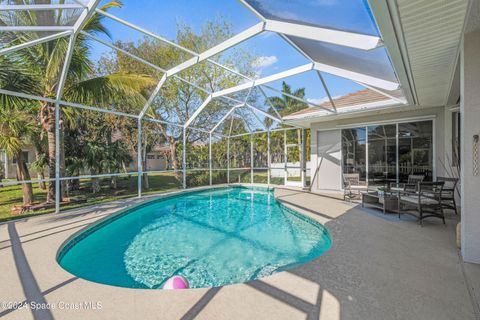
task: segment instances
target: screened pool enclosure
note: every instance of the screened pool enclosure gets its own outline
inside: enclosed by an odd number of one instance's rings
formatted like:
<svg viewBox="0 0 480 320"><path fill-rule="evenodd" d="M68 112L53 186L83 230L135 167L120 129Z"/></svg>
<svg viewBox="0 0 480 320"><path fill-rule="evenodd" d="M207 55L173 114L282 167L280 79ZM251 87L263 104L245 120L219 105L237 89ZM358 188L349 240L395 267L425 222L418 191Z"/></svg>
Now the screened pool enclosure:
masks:
<svg viewBox="0 0 480 320"><path fill-rule="evenodd" d="M247 0L235 2L249 19L236 25L227 38L219 37L200 44L172 40L145 27L145 23L137 17L131 22L123 9L107 10L103 1L8 1L0 1L0 55L3 71L7 76L0 78L1 104L26 102L43 124L38 139L50 139L55 145L43 170L54 162L55 174L38 174L38 178L6 180L1 185L48 183L55 187L55 209L60 211L62 183L72 184L95 179L118 177L135 177L138 197L156 186L145 186L144 177L166 174L174 175L182 188L223 183L258 183L306 186L315 169L309 162L309 133L307 129L290 125L284 119L278 101L314 108L327 117L369 109L406 105L407 101L368 5L368 1L360 0L341 1L340 8L356 12L356 19L344 18L326 5L300 1ZM108 100L103 95L113 82L104 81L105 89L97 86L92 92L74 90L80 40L80 48L97 52L106 50L155 79L155 83L142 91L144 99L133 94ZM50 85L39 89L32 83L33 90L19 90L17 84L23 79L15 68L25 55L34 56L46 49L54 52L58 46L63 48L60 68L55 73L39 58L37 74ZM250 61L265 62L265 55L254 53L249 49L267 41L276 41L297 56L280 69L252 73L250 66L241 66L246 60L238 57L238 48L252 56ZM87 125L75 125L75 119L82 119L90 126L100 127L109 122L114 129L106 135L105 144L114 145L118 143L119 149L97 148L96 156L82 159L91 163L88 167L76 165L65 145L80 150L102 138L89 135ZM372 104L337 105L336 98L354 93L360 90L375 91L386 99ZM129 42L133 43L140 38L172 54L159 59L134 46L124 45ZM95 16L115 26L110 36L101 35L99 31L85 28ZM312 95L299 96L285 90L282 81L305 84ZM122 166L110 165L102 156L102 152L115 152L113 158L126 157ZM149 166L147 160L158 160L161 154L168 154L162 169ZM143 10L132 1L130 10ZM71 141L80 133L83 139ZM120 148L128 148L127 156Z"/></svg>

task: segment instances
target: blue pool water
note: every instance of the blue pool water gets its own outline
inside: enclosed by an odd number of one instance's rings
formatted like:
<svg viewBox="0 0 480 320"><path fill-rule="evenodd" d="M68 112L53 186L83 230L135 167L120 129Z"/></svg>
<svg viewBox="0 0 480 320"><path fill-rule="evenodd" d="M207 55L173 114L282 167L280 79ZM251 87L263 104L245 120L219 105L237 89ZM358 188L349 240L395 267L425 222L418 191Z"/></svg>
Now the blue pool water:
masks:
<svg viewBox="0 0 480 320"><path fill-rule="evenodd" d="M61 266L76 276L99 283L132 288L160 288L164 281L173 275L184 275L192 288L212 287L245 282L297 266L319 256L330 248L331 241L326 230L322 225L283 206L274 199L272 190L253 188L220 188L187 194L152 202L130 209L91 228L67 242L59 252L58 259Z"/></svg>

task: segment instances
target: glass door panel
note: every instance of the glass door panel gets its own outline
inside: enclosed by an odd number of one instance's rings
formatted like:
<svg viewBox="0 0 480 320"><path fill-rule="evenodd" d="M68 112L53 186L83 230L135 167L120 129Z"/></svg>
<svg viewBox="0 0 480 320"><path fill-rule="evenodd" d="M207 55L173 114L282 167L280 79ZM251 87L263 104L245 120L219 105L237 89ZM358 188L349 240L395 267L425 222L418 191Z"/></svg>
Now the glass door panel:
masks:
<svg viewBox="0 0 480 320"><path fill-rule="evenodd" d="M295 186L302 186L301 171L301 145L297 144L291 145L286 145L286 185Z"/></svg>
<svg viewBox="0 0 480 320"><path fill-rule="evenodd" d="M432 180L433 162L433 133L432 129L433 125L432 121L424 121L420 122L404 123L399 124L399 178L400 182L407 182L409 174L424 174L427 180Z"/></svg>
<svg viewBox="0 0 480 320"><path fill-rule="evenodd" d="M396 124L390 125L375 125L367 127L368 131L368 179L369 185L385 185L391 182L396 182Z"/></svg>
<svg viewBox="0 0 480 320"><path fill-rule="evenodd" d="M363 128L359 128L342 130L342 138L343 172L346 173L359 173L361 182L366 180L366 131L364 127Z"/></svg>

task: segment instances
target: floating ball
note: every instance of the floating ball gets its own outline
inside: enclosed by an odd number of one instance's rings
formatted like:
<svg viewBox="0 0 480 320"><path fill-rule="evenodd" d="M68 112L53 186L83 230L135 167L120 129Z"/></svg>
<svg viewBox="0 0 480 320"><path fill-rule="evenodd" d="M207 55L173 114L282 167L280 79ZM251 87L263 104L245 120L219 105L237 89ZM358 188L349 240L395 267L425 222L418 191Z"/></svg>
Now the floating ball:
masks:
<svg viewBox="0 0 480 320"><path fill-rule="evenodd" d="M176 275L168 279L163 286L162 289L187 289L189 288L189 284L188 281L185 277Z"/></svg>

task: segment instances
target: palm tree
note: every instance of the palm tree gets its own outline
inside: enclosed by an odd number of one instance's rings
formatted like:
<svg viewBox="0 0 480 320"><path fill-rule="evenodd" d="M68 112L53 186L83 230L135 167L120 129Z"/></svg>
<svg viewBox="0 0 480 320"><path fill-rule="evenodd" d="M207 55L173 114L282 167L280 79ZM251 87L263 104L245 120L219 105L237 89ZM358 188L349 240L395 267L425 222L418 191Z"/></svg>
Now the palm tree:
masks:
<svg viewBox="0 0 480 320"><path fill-rule="evenodd" d="M24 155L22 150L29 142L36 131L36 128L33 123L34 123L25 110L17 109L0 109L0 149L4 149L9 157L16 159L16 173L18 181L27 181L31 179ZM32 183L22 183L23 200L23 204L26 205L33 203L33 198Z"/></svg>
<svg viewBox="0 0 480 320"><path fill-rule="evenodd" d="M79 34L74 45L72 57L67 76L63 95L65 100L92 105L113 105L113 101L117 102L121 96L125 103L144 101L145 90L155 85L155 80L152 76L122 73L116 73L99 76L95 74L93 62L89 58L90 54L88 40L83 34ZM0 84L3 88L14 91L34 94L46 97L55 97L68 46L68 38L61 38L56 40L20 50L0 58ZM0 25L16 25L20 23L24 25L73 25L78 15L68 10L17 12L13 15L0 15ZM55 177L55 105L48 102L41 102L38 117L43 130L47 134L48 148L48 169L50 178ZM103 34L111 36L103 23L104 16L95 14L86 23L82 30L90 34ZM32 40L41 34L23 33L14 35L8 43L14 45ZM18 103L18 98L0 96L0 103L7 105ZM55 183L49 183L47 202L53 201L55 193ZM107 10L122 5L120 1L110 1L100 9ZM65 161L62 155L60 164L61 172L65 172ZM45 3L55 3L51 0L46 0ZM0 42L7 40L0 38Z"/></svg>
<svg viewBox="0 0 480 320"><path fill-rule="evenodd" d="M280 97L275 96L269 98L269 99L278 112L282 117L306 108L306 104L305 103L291 97L284 95ZM305 95L305 88L300 88L293 91L290 85L289 86L284 80L282 83L282 92L283 92L301 99L304 99ZM269 118L264 119L266 127L270 127L273 121ZM271 105L268 111L273 114L274 112L273 108Z"/></svg>

